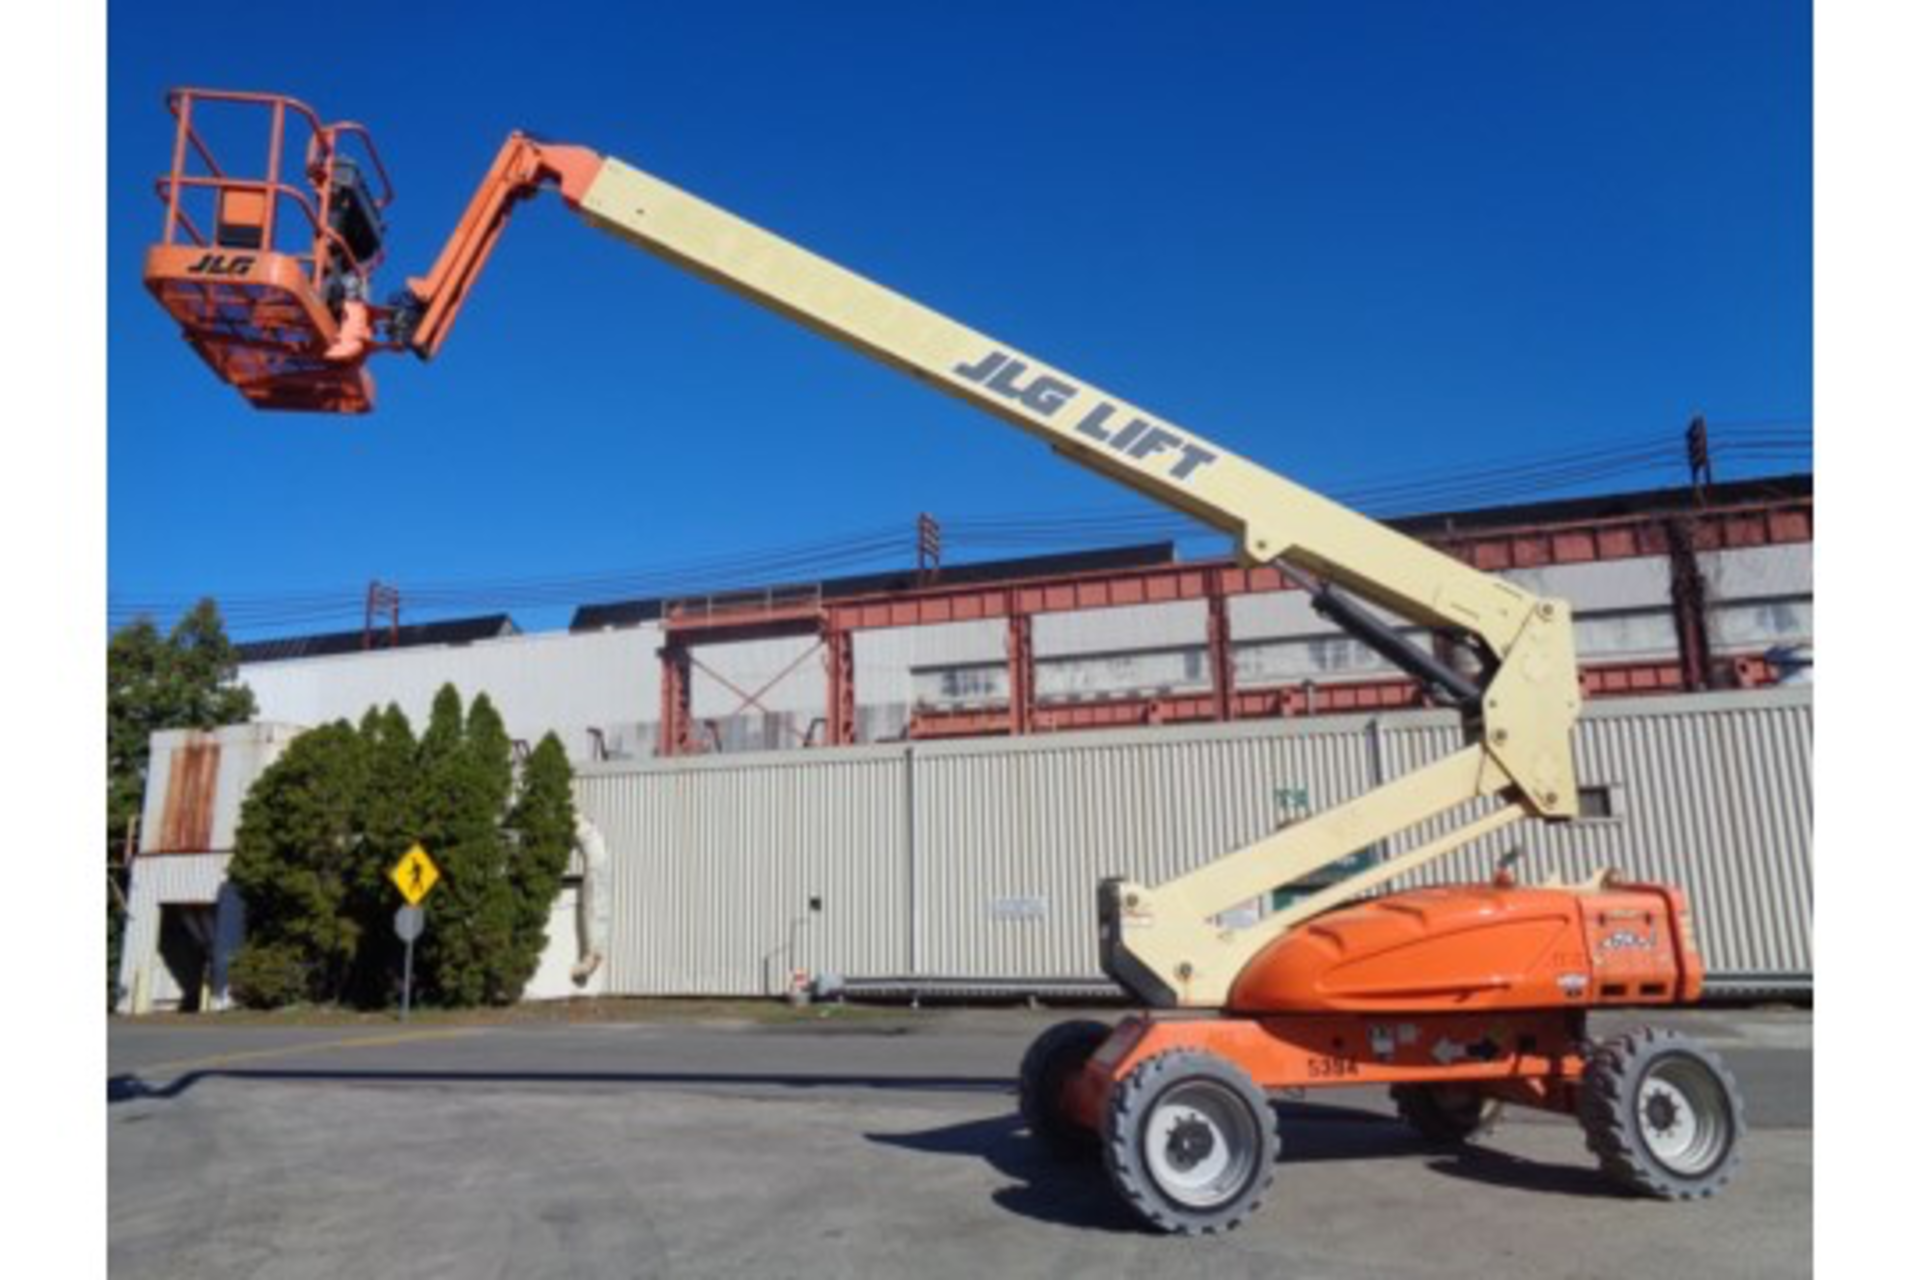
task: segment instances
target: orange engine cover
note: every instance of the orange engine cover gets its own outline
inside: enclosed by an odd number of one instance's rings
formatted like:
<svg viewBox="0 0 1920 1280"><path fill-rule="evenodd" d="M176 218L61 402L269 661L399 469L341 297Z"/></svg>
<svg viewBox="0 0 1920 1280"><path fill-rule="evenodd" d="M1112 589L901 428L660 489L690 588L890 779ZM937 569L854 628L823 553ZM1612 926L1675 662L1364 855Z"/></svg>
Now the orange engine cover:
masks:
<svg viewBox="0 0 1920 1280"><path fill-rule="evenodd" d="M1600 890L1452 885L1393 894L1322 914L1269 944L1244 969L1231 992L1229 1009L1241 1013L1398 1011L1407 1012L1681 1002L1699 998L1701 970L1684 893L1665 885L1625 885Z"/></svg>

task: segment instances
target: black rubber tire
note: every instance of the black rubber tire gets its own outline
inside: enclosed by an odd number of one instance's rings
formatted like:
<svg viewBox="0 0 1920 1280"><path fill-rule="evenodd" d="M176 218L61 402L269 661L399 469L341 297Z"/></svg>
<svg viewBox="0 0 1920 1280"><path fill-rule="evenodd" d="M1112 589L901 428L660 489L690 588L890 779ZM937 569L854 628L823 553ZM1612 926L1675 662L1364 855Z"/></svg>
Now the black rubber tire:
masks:
<svg viewBox="0 0 1920 1280"><path fill-rule="evenodd" d="M1197 1050L1176 1050L1157 1055L1136 1067L1114 1089L1109 1099L1102 1149L1110 1180L1130 1209L1150 1228L1172 1235L1211 1235L1235 1229L1258 1209L1270 1189L1281 1147L1277 1116L1267 1096L1241 1068L1218 1056ZM1231 1108L1250 1145L1245 1150L1244 1173L1237 1173L1230 1193L1211 1203L1196 1203L1157 1179L1146 1147L1156 1110L1163 1100L1198 1083L1211 1088L1213 1102Z"/></svg>
<svg viewBox="0 0 1920 1280"><path fill-rule="evenodd" d="M1098 1021L1080 1020L1057 1024L1038 1036L1025 1053L1019 1070L1019 1110L1033 1136L1052 1154L1069 1157L1088 1157L1098 1149L1098 1134L1072 1122L1060 1108L1060 1092L1067 1078L1085 1064L1111 1033L1111 1027Z"/></svg>
<svg viewBox="0 0 1920 1280"><path fill-rule="evenodd" d="M1735 1081L1718 1056L1684 1036L1668 1030L1643 1027L1605 1041L1590 1052L1578 1096L1578 1114L1589 1146L1608 1178L1639 1194L1663 1200L1695 1200L1712 1196L1728 1183L1740 1163L1746 1130L1743 1099ZM1650 1074L1664 1082L1677 1078L1700 1095L1692 1104L1704 1117L1710 1112L1715 1131L1699 1157L1687 1156L1683 1165L1662 1157L1649 1142L1658 1135L1652 1099L1641 1096Z"/></svg>
<svg viewBox="0 0 1920 1280"><path fill-rule="evenodd" d="M1420 1083L1393 1085L1389 1092L1401 1119L1417 1132L1424 1141L1437 1146L1454 1147L1488 1135L1496 1125L1504 1110L1502 1102L1471 1086L1463 1085Z"/></svg>

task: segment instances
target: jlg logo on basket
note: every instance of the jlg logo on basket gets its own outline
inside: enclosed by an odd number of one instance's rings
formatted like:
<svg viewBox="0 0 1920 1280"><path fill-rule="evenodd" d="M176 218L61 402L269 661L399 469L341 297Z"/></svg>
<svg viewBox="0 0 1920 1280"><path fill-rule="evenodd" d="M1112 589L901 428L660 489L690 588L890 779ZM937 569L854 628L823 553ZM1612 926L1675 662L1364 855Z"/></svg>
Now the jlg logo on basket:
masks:
<svg viewBox="0 0 1920 1280"><path fill-rule="evenodd" d="M1644 936L1631 930L1617 930L1599 941L1595 951L1602 953L1617 949L1641 949L1650 950L1655 947L1655 941L1651 931Z"/></svg>
<svg viewBox="0 0 1920 1280"><path fill-rule="evenodd" d="M256 259L249 255L228 256L223 254L207 253L186 268L188 274L220 276L238 276L248 274Z"/></svg>

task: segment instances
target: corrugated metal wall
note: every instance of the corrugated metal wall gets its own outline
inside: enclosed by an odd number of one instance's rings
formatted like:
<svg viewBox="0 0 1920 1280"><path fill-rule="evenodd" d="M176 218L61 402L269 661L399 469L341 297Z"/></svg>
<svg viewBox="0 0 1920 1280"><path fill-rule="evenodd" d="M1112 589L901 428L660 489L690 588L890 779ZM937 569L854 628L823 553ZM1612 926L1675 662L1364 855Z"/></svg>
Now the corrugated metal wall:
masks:
<svg viewBox="0 0 1920 1280"><path fill-rule="evenodd" d="M1459 731L1443 712L1356 717L940 744L590 768L578 782L581 806L607 834L617 882L608 990L628 994L749 994L779 988L793 967L854 977L914 975L1024 981L1097 976L1093 895L1100 877L1120 873L1152 884L1183 872L1271 831L1283 820L1345 800L1453 748ZM1523 847L1522 877L1578 879L1603 866L1680 884L1694 895L1709 973L1717 983L1795 986L1811 982L1811 688L1596 703L1583 719L1577 744L1585 783L1603 789L1615 815L1551 827L1529 822L1439 862L1410 880L1485 878L1504 854ZM1405 848L1430 833L1412 832L1395 843Z"/></svg>
<svg viewBox="0 0 1920 1280"><path fill-rule="evenodd" d="M217 928L210 956L209 990L216 1008L224 1006L227 996L226 965L243 935L244 913L238 894L225 879L229 853L149 855L136 860L129 888L129 906L119 974L120 994L117 1006L121 1011L141 1012L178 1005L183 993L160 956L161 907L171 903L214 907Z"/></svg>
<svg viewBox="0 0 1920 1280"><path fill-rule="evenodd" d="M164 905L215 906L216 928L211 948L210 993L216 1008L226 1004L226 964L240 941L244 918L238 895L224 879L243 804L252 785L298 735L297 727L280 723L250 723L207 731L169 730L153 734L139 845L130 870L128 912L123 943L118 1007L123 1010L172 1007L183 995L158 952Z"/></svg>
<svg viewBox="0 0 1920 1280"><path fill-rule="evenodd" d="M743 759L682 761L582 775L577 788L580 807L600 826L613 857L615 885L607 990L624 994L754 994L785 991L791 970L894 973L906 968L908 916L904 763L898 750L859 748L832 752L772 753Z"/></svg>
<svg viewBox="0 0 1920 1280"><path fill-rule="evenodd" d="M1515 869L1529 879L1555 874L1574 881L1601 867L1614 867L1632 878L1680 884L1695 903L1699 942L1712 975L1726 986L1764 979L1810 981L1812 969L1811 762L1812 690L1795 688L1761 693L1650 700L1611 706L1583 717L1575 743L1582 786L1605 788L1615 816L1556 826L1535 822L1474 845L1408 878L1415 883L1491 875L1503 853L1525 850ZM1434 754L1445 741L1438 730L1426 731Z"/></svg>
<svg viewBox="0 0 1920 1280"><path fill-rule="evenodd" d="M1279 789L1304 790L1319 804L1336 802L1368 787L1368 745L1365 721L1321 722L1322 732L1274 732L1270 725L1256 729L1079 735L1020 750L1004 743L928 746L914 750L917 880L925 885L919 908L925 927L921 972L971 978L1048 978L1098 975L1094 896L1099 879L1114 874L1153 884L1184 873L1273 829ZM1009 912L1006 902L1035 899L1033 908Z"/></svg>

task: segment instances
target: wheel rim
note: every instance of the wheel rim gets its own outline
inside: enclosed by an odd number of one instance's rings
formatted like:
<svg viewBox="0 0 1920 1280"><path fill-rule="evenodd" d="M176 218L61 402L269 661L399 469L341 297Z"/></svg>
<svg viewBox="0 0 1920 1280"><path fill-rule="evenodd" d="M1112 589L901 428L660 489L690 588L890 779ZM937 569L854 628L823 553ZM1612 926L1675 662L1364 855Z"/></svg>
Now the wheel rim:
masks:
<svg viewBox="0 0 1920 1280"><path fill-rule="evenodd" d="M1644 1144L1653 1158L1670 1171L1680 1176L1700 1176L1719 1166L1731 1142L1732 1130L1729 1099L1720 1081L1708 1066L1691 1058L1669 1057L1655 1062L1643 1077L1636 1099L1636 1113Z"/></svg>
<svg viewBox="0 0 1920 1280"><path fill-rule="evenodd" d="M1198 1079L1174 1086L1159 1098L1145 1128L1143 1139L1145 1163L1150 1176L1166 1195L1184 1205L1201 1209L1232 1201L1252 1178L1259 1144L1258 1121L1241 1098L1226 1086Z"/></svg>

